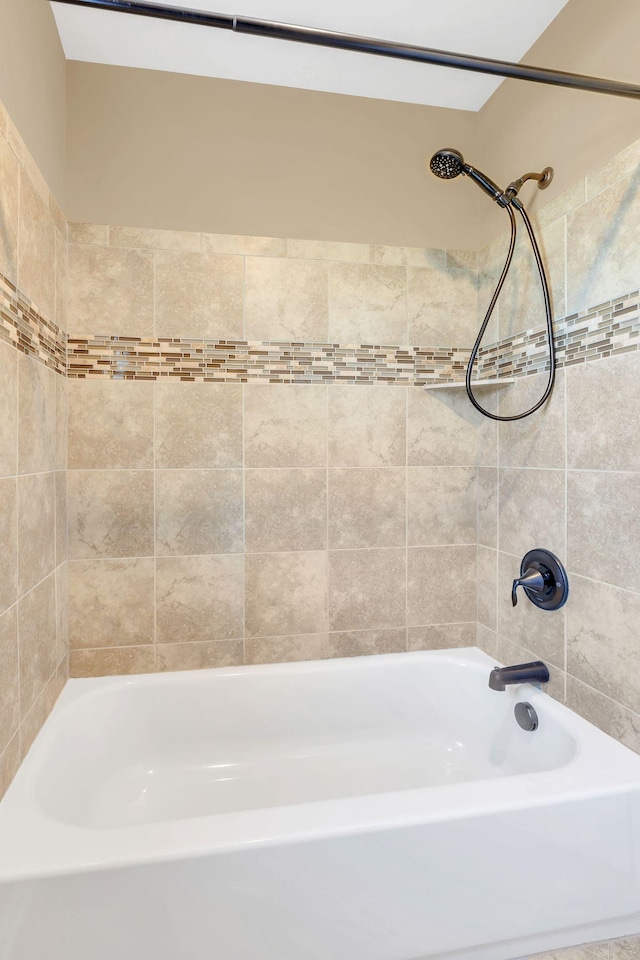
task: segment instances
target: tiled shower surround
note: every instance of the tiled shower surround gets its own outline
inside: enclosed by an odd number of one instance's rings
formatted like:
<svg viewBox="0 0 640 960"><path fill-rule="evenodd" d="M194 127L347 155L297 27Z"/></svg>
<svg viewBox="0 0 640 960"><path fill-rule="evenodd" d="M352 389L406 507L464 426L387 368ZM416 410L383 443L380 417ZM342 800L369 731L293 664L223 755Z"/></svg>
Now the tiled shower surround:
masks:
<svg viewBox="0 0 640 960"><path fill-rule="evenodd" d="M4 276L0 296L0 796L4 792L57 697L67 677L66 528L66 380L65 375L66 223L17 132L0 104L0 269ZM16 294L16 285L33 300Z"/></svg>
<svg viewBox="0 0 640 960"><path fill-rule="evenodd" d="M8 118L0 111L0 162L2 169L0 252L0 476L2 558L0 636L0 793L8 783L67 677L67 633L72 676L164 670L474 644L509 662L541 656L552 667L551 693L634 749L640 750L639 576L636 557L640 536L640 376L638 290L640 275L639 144L540 210L537 219L553 290L559 362L558 382L550 403L533 419L499 426L475 414L462 390L424 391L423 383L461 379L478 321L501 267L505 237L476 253L194 234L73 223L67 226ZM479 375L517 377L514 385L480 394L486 404L506 415L531 405L544 389L546 359L539 294L524 249L517 249L513 273L487 335ZM545 615L523 600L512 610L509 587L526 550L545 545L567 561L572 595L564 611ZM566 960L625 959L639 956L636 940L553 954Z"/></svg>

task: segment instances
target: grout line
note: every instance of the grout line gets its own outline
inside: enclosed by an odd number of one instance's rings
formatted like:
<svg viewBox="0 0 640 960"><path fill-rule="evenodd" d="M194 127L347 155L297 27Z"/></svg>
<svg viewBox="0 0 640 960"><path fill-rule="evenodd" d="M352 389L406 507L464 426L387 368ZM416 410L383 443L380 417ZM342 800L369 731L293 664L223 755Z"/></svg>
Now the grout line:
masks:
<svg viewBox="0 0 640 960"><path fill-rule="evenodd" d="M16 287L20 289L21 274L20 265L22 246L22 217L20 216L22 196L22 181L23 171L20 163L18 160L18 224L16 244Z"/></svg>
<svg viewBox="0 0 640 960"><path fill-rule="evenodd" d="M405 483L405 620L406 646L407 652L409 645L409 535L409 420L409 392L407 388L405 391L405 455L404 459Z"/></svg>
<svg viewBox="0 0 640 960"><path fill-rule="evenodd" d="M242 640L243 650L242 659L244 664L246 661L246 638L247 634L246 627L247 601L246 580L247 582L246 563L246 479L245 456L245 395L246 389L243 384L241 401L242 405L242 507L243 529L243 548L242 571Z"/></svg>
<svg viewBox="0 0 640 960"><path fill-rule="evenodd" d="M230 472L245 469L250 472L275 471L323 471L326 467L317 463L309 465L284 466L244 467L240 464L220 467L156 467L159 472L197 472L204 473L222 471ZM116 472L149 472L153 470L153 466L111 467L89 467L75 466L68 469L73 473ZM338 471L397 471L403 468L401 464L363 467L332 465L328 469ZM424 464L411 464L412 467L423 470L475 470L474 464L465 464L457 463L444 465ZM617 472L640 473L640 471L599 471L585 470L580 472L597 472L612 473ZM509 469L548 469L546 468L522 468L517 467ZM38 474L21 474L18 476L29 476ZM562 468L547 468L553 470L558 470ZM41 471L41 473L47 473L52 471Z"/></svg>
<svg viewBox="0 0 640 960"><path fill-rule="evenodd" d="M307 638L320 637L325 635L340 636L356 633L361 634L376 634L382 631L392 631L405 630L404 626L401 624L397 626L382 626L362 628L353 628L341 630L321 630L315 633L295 634L280 634L258 635L247 637L248 641L282 640L290 637L301 638ZM241 637L232 636L215 639L159 642L158 646L175 646L221 644L242 641ZM103 646L80 646L72 648L73 652L107 650L127 650L135 648L148 648L152 642L117 645ZM469 624L473 625L474 621L451 621L422 624L411 624L408 629L430 629L440 627L465 626Z"/></svg>
<svg viewBox="0 0 640 960"><path fill-rule="evenodd" d="M13 479L14 494L16 507L15 512L15 539L16 549L15 572L15 600L10 609L15 605L16 623L16 635L18 682L18 746L19 756L22 757L22 735L21 731L22 713L22 670L21 655L20 626L18 613L19 593L19 508L17 471L19 463L20 431L20 388L21 376L19 360L16 356L16 400L15 404L16 420L16 446L15 457L16 475Z"/></svg>
<svg viewBox="0 0 640 960"><path fill-rule="evenodd" d="M568 478L569 474L568 469L568 379L566 369L563 373L564 403L564 459L565 463L564 476L564 563L568 568ZM564 642L564 701L566 704L567 696L568 649L568 621L566 609L563 612ZM565 271L566 269L566 257L565 259Z"/></svg>
<svg viewBox="0 0 640 960"><path fill-rule="evenodd" d="M325 560L326 594L326 621L327 631L329 631L331 622L331 592L329 588L330 572L329 565L330 543L330 483L329 452L329 421L330 417L329 398L328 388L325 387L325 425L326 447L325 453L326 459L326 533Z"/></svg>
<svg viewBox="0 0 640 960"><path fill-rule="evenodd" d="M406 549L410 550L441 549L462 549L475 548L478 544L475 542L446 543L432 543L410 544L398 543L383 547L379 546L349 547L344 548L333 547L328 550L323 548L295 550L253 550L247 552L246 556L263 556L289 554L328 553L359 553L375 551L380 552L395 552ZM170 560L191 559L213 557L236 557L245 555L243 550L237 550L220 553L192 554L158 554L155 558L159 560ZM154 560L154 554L138 555L93 557L74 557L69 559L69 563L113 562L121 560ZM489 547L485 549L495 549Z"/></svg>
<svg viewBox="0 0 640 960"><path fill-rule="evenodd" d="M153 423L152 427L153 447L152 451L153 463L153 584L153 671L157 673L157 508L156 504L157 498L157 472L156 467L157 433L156 429L157 419L157 392L154 383L153 394ZM155 323L155 295L154 297L154 325ZM154 255L154 271L155 269L155 253Z"/></svg>

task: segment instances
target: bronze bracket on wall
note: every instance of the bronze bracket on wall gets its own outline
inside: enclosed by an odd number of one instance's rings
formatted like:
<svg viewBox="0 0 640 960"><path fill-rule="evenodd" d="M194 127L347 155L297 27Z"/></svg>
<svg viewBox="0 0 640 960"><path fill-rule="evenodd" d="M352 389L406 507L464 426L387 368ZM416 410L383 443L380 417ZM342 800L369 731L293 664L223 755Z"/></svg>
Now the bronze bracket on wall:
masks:
<svg viewBox="0 0 640 960"><path fill-rule="evenodd" d="M265 20L141 2L137 0L54 0L54 2L152 18L229 30L234 32L381 56L558 86L630 98L640 99L640 85L487 58L466 55L414 45Z"/></svg>

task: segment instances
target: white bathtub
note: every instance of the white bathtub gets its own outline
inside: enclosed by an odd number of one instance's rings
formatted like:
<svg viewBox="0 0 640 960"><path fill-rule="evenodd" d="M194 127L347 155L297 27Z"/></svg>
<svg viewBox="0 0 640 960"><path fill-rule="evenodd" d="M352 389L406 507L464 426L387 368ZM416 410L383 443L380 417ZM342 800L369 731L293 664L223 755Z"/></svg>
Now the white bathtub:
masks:
<svg viewBox="0 0 640 960"><path fill-rule="evenodd" d="M500 960L586 941L640 932L640 758L529 685L493 693L486 684L493 661L475 649L126 678L70 681L0 807L0 957L4 960L416 960L420 958ZM527 699L539 713L539 730L526 734L514 721L513 706Z"/></svg>

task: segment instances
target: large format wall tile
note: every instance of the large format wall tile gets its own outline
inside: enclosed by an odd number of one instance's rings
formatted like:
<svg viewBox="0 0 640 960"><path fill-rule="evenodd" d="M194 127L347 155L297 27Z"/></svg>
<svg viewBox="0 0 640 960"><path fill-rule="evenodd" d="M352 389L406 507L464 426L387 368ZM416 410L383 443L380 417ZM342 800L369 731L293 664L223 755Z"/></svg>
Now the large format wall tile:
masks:
<svg viewBox="0 0 640 960"><path fill-rule="evenodd" d="M42 473L18 477L17 484L18 539L18 595L21 596L50 574L55 568L55 489L53 473Z"/></svg>
<svg viewBox="0 0 640 960"><path fill-rule="evenodd" d="M24 716L44 687L57 665L58 659L55 583L55 577L51 575L18 602L18 625L20 652L20 713Z"/></svg>
<svg viewBox="0 0 640 960"><path fill-rule="evenodd" d="M498 469L491 467L479 467L478 472L478 484L477 491L478 497L477 530L478 543L488 547L497 547L498 513Z"/></svg>
<svg viewBox="0 0 640 960"><path fill-rule="evenodd" d="M0 479L0 613L5 610L17 600L17 490L16 479L12 477Z"/></svg>
<svg viewBox="0 0 640 960"><path fill-rule="evenodd" d="M404 467L383 468L335 468L329 470L329 546L334 549L377 547L388 547L404 545L406 540L406 471Z"/></svg>
<svg viewBox="0 0 640 960"><path fill-rule="evenodd" d="M527 233L523 225L518 223L518 240L512 266L499 299L499 314L500 340L524 330L544 325L546 316L541 284ZM541 228L537 227L536 234L549 284L554 318L566 316L565 261L565 219L559 219Z"/></svg>
<svg viewBox="0 0 640 960"><path fill-rule="evenodd" d="M407 588L407 623L412 626L446 623L455 623L476 620L476 572L477 550L475 546L446 546L412 547L408 551Z"/></svg>
<svg viewBox="0 0 640 960"><path fill-rule="evenodd" d="M429 392L418 390L408 390L407 448L409 464L428 466L461 465L476 465L478 453L478 435L479 417L471 407L466 397L457 396L452 392L443 397L445 391Z"/></svg>
<svg viewBox="0 0 640 960"><path fill-rule="evenodd" d="M245 664L275 663L310 660L317 660L325 657L328 634L311 634L286 637L274 637L247 639L245 643Z"/></svg>
<svg viewBox="0 0 640 960"><path fill-rule="evenodd" d="M415 344L471 346L476 338L477 290L477 275L475 269L447 268L409 268L408 273L408 308L409 342Z"/></svg>
<svg viewBox="0 0 640 960"><path fill-rule="evenodd" d="M476 645L476 624L473 620L465 623L456 623L421 626L411 626L407 628L407 650L412 651L446 649L450 648L471 647Z"/></svg>
<svg viewBox="0 0 640 960"><path fill-rule="evenodd" d="M27 754L38 733L51 711L66 682L67 676L66 666L59 664L52 674L31 708L22 721L20 729L20 739L21 755L23 759Z"/></svg>
<svg viewBox="0 0 640 960"><path fill-rule="evenodd" d="M567 518L568 540L567 553L569 570L590 578L611 583L626 589L640 592L640 567L638 563L638 544L640 540L640 475L632 473L614 473L582 471L568 471L568 507Z"/></svg>
<svg viewBox="0 0 640 960"><path fill-rule="evenodd" d="M499 424L499 446L500 466L505 467L544 467L564 469L565 463L565 371L558 371L552 395L541 410L523 419ZM512 416L525 412L536 404L543 396L548 382L548 373L520 378L499 393L499 415Z"/></svg>
<svg viewBox="0 0 640 960"><path fill-rule="evenodd" d="M553 470L508 468L499 470L499 549L519 557L535 547L543 547L562 557L565 552L565 476L563 471Z"/></svg>
<svg viewBox="0 0 640 960"><path fill-rule="evenodd" d="M202 253L217 253L253 256L268 256L279 257L287 255L287 240L279 238L214 234L202 234Z"/></svg>
<svg viewBox="0 0 640 960"><path fill-rule="evenodd" d="M637 627L640 620L640 595L573 575L571 579L571 603L567 605L567 667L568 673L634 711L640 714L640 652Z"/></svg>
<svg viewBox="0 0 640 960"><path fill-rule="evenodd" d="M92 677L97 677L109 675L128 675L153 672L155 667L155 647L149 644L141 646L115 647L92 649L79 649L70 651L69 660L69 673L73 678Z"/></svg>
<svg viewBox="0 0 640 960"><path fill-rule="evenodd" d="M636 713L568 674L567 679L567 706L605 732L640 754L640 713Z"/></svg>
<svg viewBox="0 0 640 960"><path fill-rule="evenodd" d="M191 642L172 644L162 644L156 648L156 668L157 672L219 668L235 666L243 663L243 642L239 640L216 640L218 641Z"/></svg>
<svg viewBox="0 0 640 960"><path fill-rule="evenodd" d="M397 653L406 651L406 628L401 628L370 630L357 630L329 633L325 645L324 652L326 657L346 657L378 654Z"/></svg>
<svg viewBox="0 0 640 960"><path fill-rule="evenodd" d="M61 471L67 471L68 449L68 390L69 382L66 377L58 376L55 378L56 396L56 434L55 469Z"/></svg>
<svg viewBox="0 0 640 960"><path fill-rule="evenodd" d="M153 383L123 382L113 380L85 381L71 381L69 382L68 411L68 464L70 468L92 469L141 468L153 466Z"/></svg>
<svg viewBox="0 0 640 960"><path fill-rule="evenodd" d="M286 255L293 258L322 259L360 263L368 261L369 248L367 244L318 240L290 239L286 242Z"/></svg>
<svg viewBox="0 0 640 960"><path fill-rule="evenodd" d="M155 384L155 424L156 466L160 468L198 468L241 467L243 462L243 415L242 386L238 384L222 384L164 381Z"/></svg>
<svg viewBox="0 0 640 960"><path fill-rule="evenodd" d="M62 330L66 332L68 328L68 276L69 272L68 253L68 246L66 236L62 234L59 229L55 231L55 302L54 319L57 326Z"/></svg>
<svg viewBox="0 0 640 960"><path fill-rule="evenodd" d="M144 559L117 559L72 561L69 566L69 640L71 648L88 648L135 645L154 642L154 559Z"/></svg>
<svg viewBox="0 0 640 960"><path fill-rule="evenodd" d="M166 230L147 228L136 228L113 225L108 228L108 241L111 246L120 247L140 247L150 249L157 249L199 253L201 249L201 241L200 234L186 231ZM74 235L74 242L92 242L91 235L86 239L80 239ZM88 225L70 224L70 227L84 227ZM95 242L107 242L106 239Z"/></svg>
<svg viewBox="0 0 640 960"><path fill-rule="evenodd" d="M11 738L18 728L20 720L20 700L19 667L17 621L17 609L15 606L0 616L0 676L2 684L2 695L0 699L0 754L4 751Z"/></svg>
<svg viewBox="0 0 640 960"><path fill-rule="evenodd" d="M331 298L329 328L330 340L351 344L375 343L380 344L402 345L407 343L406 270L401 267L333 262L330 269Z"/></svg>
<svg viewBox="0 0 640 960"><path fill-rule="evenodd" d="M75 336L98 334L144 337L154 336L154 253L146 250L124 249L93 245L69 244L69 327Z"/></svg>
<svg viewBox="0 0 640 960"><path fill-rule="evenodd" d="M7 345L0 342L0 476L13 476L17 471L17 453L18 431L17 400L18 382L18 352Z"/></svg>
<svg viewBox="0 0 640 960"><path fill-rule="evenodd" d="M640 166L631 174L589 200L567 217L568 311L575 312L597 304L637 288L640 269Z"/></svg>
<svg viewBox="0 0 640 960"><path fill-rule="evenodd" d="M244 562L242 556L221 556L173 557L158 558L156 562L156 639L159 644L214 641L242 637L244 628Z"/></svg>
<svg viewBox="0 0 640 960"><path fill-rule="evenodd" d="M477 504L476 471L474 467L408 467L408 488L407 521L408 543L413 546L442 544L477 543Z"/></svg>
<svg viewBox="0 0 640 960"><path fill-rule="evenodd" d="M240 339L243 335L243 305L242 301L243 263L240 257L157 251L156 256L155 321L155 334L159 337L183 337Z"/></svg>
<svg viewBox="0 0 640 960"><path fill-rule="evenodd" d="M11 150L4 137L0 136L0 182L2 186L0 193L0 222L2 226L0 230L0 271L14 283L17 283L18 265L18 234L19 212L19 165L17 159Z"/></svg>
<svg viewBox="0 0 640 960"><path fill-rule="evenodd" d="M238 470L160 470L156 471L155 507L156 511L156 551L158 556L183 556L241 552L243 545L242 519L243 515L242 488L242 472Z"/></svg>
<svg viewBox="0 0 640 960"><path fill-rule="evenodd" d="M477 559L477 621L495 632L498 628L497 611L498 551L479 545Z"/></svg>
<svg viewBox="0 0 640 960"><path fill-rule="evenodd" d="M245 561L245 629L247 637L287 636L326 632L328 626L327 605L327 561L325 552L297 552L247 555Z"/></svg>
<svg viewBox="0 0 640 960"><path fill-rule="evenodd" d="M329 464L333 467L378 467L403 466L406 461L406 403L405 390L400 388L394 389L384 386L367 386L360 388L344 385L333 385L329 390Z"/></svg>
<svg viewBox="0 0 640 960"><path fill-rule="evenodd" d="M68 546L70 559L112 558L154 556L154 479L152 470L135 470L87 471L72 470L68 476Z"/></svg>
<svg viewBox="0 0 640 960"><path fill-rule="evenodd" d="M55 227L47 207L26 175L21 170L20 177L18 285L49 319L53 320L55 309Z"/></svg>
<svg viewBox="0 0 640 960"><path fill-rule="evenodd" d="M312 467L327 466L327 406L326 386L290 385L279 386L277 390L265 385L244 386L244 435L245 467Z"/></svg>
<svg viewBox="0 0 640 960"><path fill-rule="evenodd" d="M31 473L55 469L56 457L56 374L31 358L20 355L18 367L18 473Z"/></svg>
<svg viewBox="0 0 640 960"><path fill-rule="evenodd" d="M245 548L247 552L309 551L326 549L327 543L327 473L325 469L280 469L247 469L245 477Z"/></svg>
<svg viewBox="0 0 640 960"><path fill-rule="evenodd" d="M54 473L54 493L55 501L54 505L55 513L55 561L56 567L63 563L67 560L67 470L61 470Z"/></svg>
<svg viewBox="0 0 640 960"><path fill-rule="evenodd" d="M567 416L568 468L588 469L640 470L640 419L637 414L640 409L640 352L608 358L606 362L579 364L567 370Z"/></svg>
<svg viewBox="0 0 640 960"><path fill-rule="evenodd" d="M250 257L246 261L245 314L245 338L256 340L297 340L326 342L328 335L328 263L324 261Z"/></svg>
<svg viewBox="0 0 640 960"><path fill-rule="evenodd" d="M403 548L329 551L329 614L331 630L371 629L404 625L406 621L406 552Z"/></svg>

